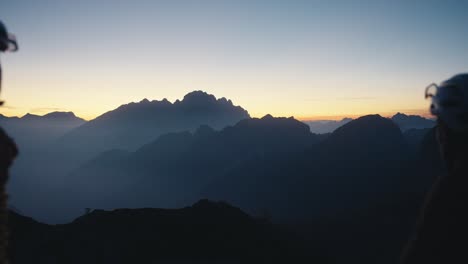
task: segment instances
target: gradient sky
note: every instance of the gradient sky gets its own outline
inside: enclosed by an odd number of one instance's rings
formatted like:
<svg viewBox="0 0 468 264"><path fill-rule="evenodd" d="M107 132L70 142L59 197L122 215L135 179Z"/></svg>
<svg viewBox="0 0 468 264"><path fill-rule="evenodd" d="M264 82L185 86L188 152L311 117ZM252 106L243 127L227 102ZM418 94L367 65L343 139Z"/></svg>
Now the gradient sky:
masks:
<svg viewBox="0 0 468 264"><path fill-rule="evenodd" d="M20 0L8 1L0 0L0 18L17 37L20 44L20 51L15 54L3 54L4 86L1 97L8 102L0 110L5 115L22 115L28 112L39 114L60 110L72 111L84 118L91 119L122 104L147 98L151 100L166 98L173 101L194 90L204 90L218 97L226 97L247 109L252 116L262 116L268 113L278 116L293 116L304 119L334 118L374 113L386 115L399 111L410 113L425 113L428 103L423 98L424 87L432 82L439 82L455 74L468 71L468 1L340 1L248 0L218 1L80 0Z"/></svg>

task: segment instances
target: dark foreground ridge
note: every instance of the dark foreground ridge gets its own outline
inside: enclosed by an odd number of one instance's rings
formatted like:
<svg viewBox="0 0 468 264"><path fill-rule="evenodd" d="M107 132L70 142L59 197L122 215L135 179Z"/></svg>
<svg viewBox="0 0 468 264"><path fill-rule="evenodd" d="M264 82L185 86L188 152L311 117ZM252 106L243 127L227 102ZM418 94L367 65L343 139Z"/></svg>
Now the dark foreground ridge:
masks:
<svg viewBox="0 0 468 264"><path fill-rule="evenodd" d="M43 224L14 212L10 212L11 239L10 252L12 263L184 263L286 263L292 261L297 264L302 260L319 260L304 249L303 244L292 235L263 219L254 219L237 208L226 203L201 200L192 206L179 209L118 209L111 211L95 210L76 219L70 223L62 225L51 225Z"/></svg>

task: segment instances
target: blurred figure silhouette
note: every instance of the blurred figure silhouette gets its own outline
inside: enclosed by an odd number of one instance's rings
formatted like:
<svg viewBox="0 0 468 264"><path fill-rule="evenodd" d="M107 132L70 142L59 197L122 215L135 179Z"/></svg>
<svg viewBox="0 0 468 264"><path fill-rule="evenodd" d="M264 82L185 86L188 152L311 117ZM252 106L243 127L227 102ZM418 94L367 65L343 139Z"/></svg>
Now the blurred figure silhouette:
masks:
<svg viewBox="0 0 468 264"><path fill-rule="evenodd" d="M0 21L0 52L14 51L18 50L18 46L16 40L16 38L12 34L8 32L4 24ZM2 74L1 63L0 65L0 91L1 93L2 83ZM0 105L4 103L0 101Z"/></svg>
<svg viewBox="0 0 468 264"><path fill-rule="evenodd" d="M439 86L432 83L426 90L426 98L432 98L431 113L437 117L436 135L442 157L448 172L437 180L427 198L415 236L409 242L402 257L402 264L423 263L427 264L434 263L468 263L468 252L466 247L468 235L468 74L459 74L444 82Z"/></svg>
<svg viewBox="0 0 468 264"><path fill-rule="evenodd" d="M7 234L8 234L7 229L7 195L5 189L8 178L8 170L18 152L16 146L11 138L0 128L0 264L7 263L6 254L6 248L8 243ZM13 35L9 34L4 25L0 20L0 52L15 51L19 48ZM1 66L0 67L0 92L1 90L1 83L2 79ZM0 106L4 103L0 101Z"/></svg>

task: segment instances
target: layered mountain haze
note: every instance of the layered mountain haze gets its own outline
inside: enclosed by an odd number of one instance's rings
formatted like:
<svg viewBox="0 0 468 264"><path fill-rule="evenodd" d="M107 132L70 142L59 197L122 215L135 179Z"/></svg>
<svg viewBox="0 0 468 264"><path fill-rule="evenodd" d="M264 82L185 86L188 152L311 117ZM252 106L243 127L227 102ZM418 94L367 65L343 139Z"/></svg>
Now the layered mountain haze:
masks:
<svg viewBox="0 0 468 264"><path fill-rule="evenodd" d="M310 129L313 133L322 134L330 133L342 126L353 120L352 118L342 118L344 119L338 121L332 120L328 120L308 121L304 121L310 128Z"/></svg>
<svg viewBox="0 0 468 264"><path fill-rule="evenodd" d="M15 135L22 153L13 168L13 176L9 186L12 204L32 215L48 216L52 218L63 214L55 209L54 196L68 185L66 176L72 170L103 152L115 149L134 150L156 139L162 134L185 131L194 131L202 125L208 125L216 129L221 129L228 125L232 125L245 118L249 118L248 112L238 106L234 106L231 100L223 98L218 99L214 96L201 91L195 91L184 96L183 100L172 103L166 100L156 101L143 100L137 103L130 103L108 112L89 122L77 118L71 113L51 113L42 117L33 115L27 115L22 118L10 118L2 117L1 121L6 130ZM30 203L31 196L35 199L36 203L44 203L39 207Z"/></svg>
<svg viewBox="0 0 468 264"><path fill-rule="evenodd" d="M207 125L215 129L221 129L228 125L232 125L243 119L250 117L247 111L238 106L234 106L231 100L223 98L218 99L214 96L201 91L194 91L184 96L183 100L172 103L165 99L150 101L145 99L137 103L123 105L116 109L103 114L88 122L84 125L68 133L58 143L74 151L83 152L89 155L116 148L130 150L134 150L166 133L185 131L193 131L201 125Z"/></svg>
<svg viewBox="0 0 468 264"><path fill-rule="evenodd" d="M10 199L10 203L14 204L30 213L34 213L27 209L37 207L36 202L41 203L41 196L48 196L51 190L49 186L56 186L60 175L66 171L67 164L64 153L57 153L55 149L51 147L61 136L87 122L76 116L71 112L53 112L42 116L27 114L21 118L0 116L0 126L6 130L14 140L18 146L20 154L15 161L11 170L11 176L8 187Z"/></svg>
<svg viewBox="0 0 468 264"><path fill-rule="evenodd" d="M365 116L351 122L338 129L327 138L313 146L305 146L302 150L291 155L287 155L279 159L259 159L237 168L210 186L205 193L208 198L226 200L246 209L268 208L273 215L290 217L295 215L307 213L301 208L295 208L287 204L300 204L300 201L312 201L318 199L328 206L322 209L334 211L337 205L341 208L346 207L348 203L358 205L354 199L359 199L363 204L375 200L368 197L358 197L367 194L383 195L384 192L392 192L391 186L400 181L398 177L409 172L405 164L409 157L406 142L398 127L391 120L378 116ZM307 211L317 215L321 206L317 203L313 203L317 208ZM270 205L268 201L277 201ZM263 198L261 194L268 195ZM351 183L354 188L349 188ZM280 207L280 202L285 207Z"/></svg>
<svg viewBox="0 0 468 264"><path fill-rule="evenodd" d="M435 176L443 171L435 140L434 121L420 117L398 114L390 118L374 115L338 121L302 122L293 118L266 116L252 119L246 110L223 98L219 99L199 90L186 95L182 101L143 101L124 105L87 122L76 117L71 113L53 113L43 116L27 115L21 118L0 117L1 125L15 135L20 145L27 144L13 169L9 189L12 205L24 214L49 223L66 223L81 215L84 208L94 208L109 221L121 221L121 215L102 211L120 208L180 208L204 198L225 201L238 207L254 217L265 217L294 231L314 245L319 241L321 246L341 263L388 263L388 259L396 259L416 217L416 213L424 195ZM60 238L66 233L79 238L77 221L60 227L42 225L17 216L17 221L24 222L33 228ZM152 217L152 210L124 212ZM37 241L53 247L59 247L53 239ZM96 215L90 214L78 219L94 222ZM368 249L372 254L362 253L362 248ZM31 250L39 254L37 247L31 246ZM169 213L186 213L176 210ZM67 257L76 253L69 251Z"/></svg>
<svg viewBox="0 0 468 264"><path fill-rule="evenodd" d="M468 209L468 69L468 1L275 1L255 0L247 1L77 0L9 1L0 1L0 182L0 244L0 264L257 264L467 264L468 218L462 213Z"/></svg>
<svg viewBox="0 0 468 264"><path fill-rule="evenodd" d="M312 146L317 143L319 139L316 135L311 133L306 125L292 118L276 118L268 115L260 119L255 118L242 120L235 125L226 127L220 131L216 131L207 126L202 126L193 133L188 132L172 133L161 136L155 141L146 145L134 152L116 150L103 153L96 158L86 163L66 178L69 185L68 192L74 193L74 198L81 198L76 210L91 203L100 208L113 208L123 204L128 207L137 206L175 207L190 203L200 198L202 189L216 179L223 176L227 172L251 160L267 157L285 158L292 154Z"/></svg>
<svg viewBox="0 0 468 264"><path fill-rule="evenodd" d="M422 129L431 128L435 126L436 122L433 120L425 118L420 116L414 115L407 115L400 113L398 113L391 117L392 121L393 121L404 131L411 129Z"/></svg>
<svg viewBox="0 0 468 264"><path fill-rule="evenodd" d="M280 217L283 211L277 203L268 202L283 195L280 186L295 186L299 189L292 196L303 197L307 185L319 186L333 178L327 174L339 175L368 166L387 168L387 162L396 166L410 154L415 156L427 130L410 129L402 136L400 129L418 126L423 118L398 114L391 119L371 115L361 119L311 123L311 127L292 118L275 118L270 115L260 118L250 118L247 111L224 98L219 99L202 91L195 91L172 103L166 100L156 101L143 101L124 105L88 122L78 118L72 113L55 112L44 116L27 115L22 118L11 118L1 117L0 121L7 130L16 135L21 148L25 138L29 140L14 168L10 189L13 204L22 211L48 221L63 222L79 214L83 207L116 208L123 206L130 207L180 207L204 197L226 199L242 206L245 201L255 200L246 209L253 214L272 206ZM321 135L310 132L315 125L315 131L336 131ZM43 205L39 207L30 203L30 196ZM58 200L52 198L57 195L65 198ZM262 198L261 190L269 194ZM278 174L283 171L288 177ZM35 133L42 130L48 133Z"/></svg>
<svg viewBox="0 0 468 264"><path fill-rule="evenodd" d="M431 128L435 126L435 122L434 120L415 115L409 115L398 113L393 116L389 118L398 125L403 132L412 129L426 129ZM323 134L330 133L334 131L338 128L348 123L354 119L351 118L344 118L338 121L332 120L304 121L310 128L312 132L319 134Z"/></svg>
<svg viewBox="0 0 468 264"><path fill-rule="evenodd" d="M76 116L71 112L52 112L42 116L30 114L27 114L20 118L18 117L6 117L0 114L0 124L14 139L22 151L35 149L43 147L47 147L62 136L74 129L86 123L86 121Z"/></svg>
<svg viewBox="0 0 468 264"><path fill-rule="evenodd" d="M277 221L292 223L301 227L304 232L309 232L323 241L330 241L329 247L333 249L340 263L384 263L390 259L397 260L399 253L416 218L416 212L432 179L432 175L424 173L411 156L406 142L398 126L388 119L375 115L358 118L341 127L321 142L285 159L277 159L265 158L245 163L211 184L205 191L204 196L213 199L225 200L250 212L266 211ZM370 248L374 254L363 253L361 248Z"/></svg>

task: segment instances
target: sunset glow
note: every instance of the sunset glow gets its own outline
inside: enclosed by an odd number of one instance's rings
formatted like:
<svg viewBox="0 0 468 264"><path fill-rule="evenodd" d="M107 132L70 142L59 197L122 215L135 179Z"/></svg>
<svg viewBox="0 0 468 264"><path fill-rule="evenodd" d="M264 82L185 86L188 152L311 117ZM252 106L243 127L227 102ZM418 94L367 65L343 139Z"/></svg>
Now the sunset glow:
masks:
<svg viewBox="0 0 468 264"><path fill-rule="evenodd" d="M30 1L1 3L0 17L17 36L20 44L19 53L2 55L4 71L4 88L1 96L6 102L0 113L9 116L21 116L27 113L42 114L53 111L72 111L77 115L89 120L122 104L144 99L155 100L167 99L173 102L192 90L203 90L218 97L225 97L249 111L252 116L259 117L269 113L275 116L294 116L301 119L337 119L375 113L390 115L398 112L427 115L428 104L423 97L424 86L432 82L439 82L468 68L468 44L466 6L428 1L410 4L405 1L366 1L356 2L344 1L331 5L326 1L289 1L287 6L280 1L76 1Z"/></svg>

